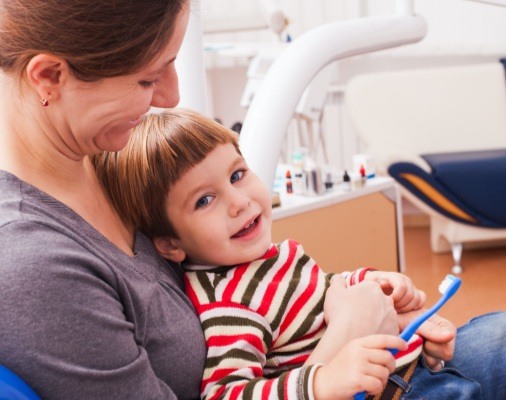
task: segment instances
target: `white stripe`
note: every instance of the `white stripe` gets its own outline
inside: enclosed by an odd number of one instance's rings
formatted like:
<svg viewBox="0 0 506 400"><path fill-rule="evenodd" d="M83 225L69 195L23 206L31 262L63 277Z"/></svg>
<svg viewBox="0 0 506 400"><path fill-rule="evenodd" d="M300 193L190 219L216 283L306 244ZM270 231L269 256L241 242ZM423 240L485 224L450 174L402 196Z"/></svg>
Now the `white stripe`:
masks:
<svg viewBox="0 0 506 400"><path fill-rule="evenodd" d="M288 382L287 389L287 398L290 399L297 399L297 383L300 375L301 369L297 369L289 372L288 377L287 384Z"/></svg>
<svg viewBox="0 0 506 400"><path fill-rule="evenodd" d="M237 349L248 352L257 358L262 365L265 365L266 361L265 353L266 351L265 345L263 351L264 352L260 351L248 342L243 340L240 340L230 345L224 346L210 346L208 349L207 357L220 357L224 355L228 351Z"/></svg>
<svg viewBox="0 0 506 400"><path fill-rule="evenodd" d="M229 307L223 306L225 307L218 307L207 310L200 315L200 320L205 321L213 318L236 317L243 319L248 319L260 325L268 332L270 332L270 326L266 319L257 313L253 311L242 308Z"/></svg>
<svg viewBox="0 0 506 400"><path fill-rule="evenodd" d="M319 271L315 291L312 295L298 312L298 317L295 318L292 324L287 328L283 334L276 338L276 342L283 343L288 342L292 337L296 331L304 321L300 316L307 316L310 312L325 295L325 274ZM305 289L307 289L307 283L309 279L309 268L305 268L303 281L305 285L299 284L294 294L290 300L289 305L286 310L284 317L291 309L296 301L302 294ZM313 323L311 331L314 331L315 325ZM323 315L323 308L320 313ZM319 328L320 324L317 325Z"/></svg>

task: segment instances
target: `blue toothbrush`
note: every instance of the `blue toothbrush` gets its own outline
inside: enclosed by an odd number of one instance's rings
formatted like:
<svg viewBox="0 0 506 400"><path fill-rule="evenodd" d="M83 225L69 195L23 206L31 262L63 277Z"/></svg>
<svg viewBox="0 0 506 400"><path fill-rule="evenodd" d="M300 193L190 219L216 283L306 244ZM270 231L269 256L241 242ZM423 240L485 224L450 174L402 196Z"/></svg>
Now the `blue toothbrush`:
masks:
<svg viewBox="0 0 506 400"><path fill-rule="evenodd" d="M449 274L448 274L439 286L439 292L443 295L436 304L409 324L400 335L400 338L407 342L422 324L442 307L457 291L461 285L461 279ZM355 400L366 400L366 392L359 392L354 397ZM390 352L394 355L399 351L396 349L390 349Z"/></svg>

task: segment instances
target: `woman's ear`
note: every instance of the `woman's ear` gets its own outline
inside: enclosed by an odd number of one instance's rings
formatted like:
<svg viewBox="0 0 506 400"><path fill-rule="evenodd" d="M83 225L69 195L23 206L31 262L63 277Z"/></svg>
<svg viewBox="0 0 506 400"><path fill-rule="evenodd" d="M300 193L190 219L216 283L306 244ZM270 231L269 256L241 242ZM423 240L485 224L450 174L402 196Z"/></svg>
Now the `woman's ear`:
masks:
<svg viewBox="0 0 506 400"><path fill-rule="evenodd" d="M26 69L27 79L42 99L46 99L50 96L53 100L58 96L59 90L69 72L68 63L62 58L49 54L42 53L35 56L28 62Z"/></svg>
<svg viewBox="0 0 506 400"><path fill-rule="evenodd" d="M160 255L164 258L177 263L183 262L186 257L186 252L178 246L175 239L167 236L163 237L158 237L153 239L154 246Z"/></svg>

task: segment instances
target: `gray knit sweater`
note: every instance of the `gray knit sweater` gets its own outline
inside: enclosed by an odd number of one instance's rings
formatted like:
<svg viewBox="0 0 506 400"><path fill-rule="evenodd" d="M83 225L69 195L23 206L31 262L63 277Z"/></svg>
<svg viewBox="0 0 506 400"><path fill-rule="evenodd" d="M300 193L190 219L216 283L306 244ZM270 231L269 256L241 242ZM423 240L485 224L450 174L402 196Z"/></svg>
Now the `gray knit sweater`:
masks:
<svg viewBox="0 0 506 400"><path fill-rule="evenodd" d="M66 206L8 173L0 170L0 362L24 378L43 399L190 399L199 397L199 387L206 351L201 326L192 306L185 294L179 269L158 257L150 241L143 234L136 234L134 257L127 256Z"/></svg>

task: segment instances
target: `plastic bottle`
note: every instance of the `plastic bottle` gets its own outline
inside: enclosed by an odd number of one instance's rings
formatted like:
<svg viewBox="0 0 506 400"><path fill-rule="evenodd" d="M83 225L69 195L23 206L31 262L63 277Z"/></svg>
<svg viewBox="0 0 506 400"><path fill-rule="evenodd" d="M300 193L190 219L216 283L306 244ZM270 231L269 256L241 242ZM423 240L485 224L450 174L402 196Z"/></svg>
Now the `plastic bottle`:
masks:
<svg viewBox="0 0 506 400"><path fill-rule="evenodd" d="M343 191L348 192L352 191L351 190L351 179L347 171L348 170L345 170L343 176L343 180L342 187Z"/></svg>
<svg viewBox="0 0 506 400"><path fill-rule="evenodd" d="M286 193L288 194L292 194L293 192L293 187L292 183L290 170L287 170L286 173L285 177L286 179Z"/></svg>
<svg viewBox="0 0 506 400"><path fill-rule="evenodd" d="M364 165L362 164L359 170L361 183L361 186L363 186L367 183L367 179L366 172Z"/></svg>
<svg viewBox="0 0 506 400"><path fill-rule="evenodd" d="M319 195L323 194L325 190L323 182L321 170L314 161L310 157L306 161L304 168L305 188L305 195L312 196Z"/></svg>
<svg viewBox="0 0 506 400"><path fill-rule="evenodd" d="M294 171L293 186L293 190L295 194L300 195L304 194L304 178L303 174L304 168L304 154L300 151L295 151L292 156L292 163Z"/></svg>

